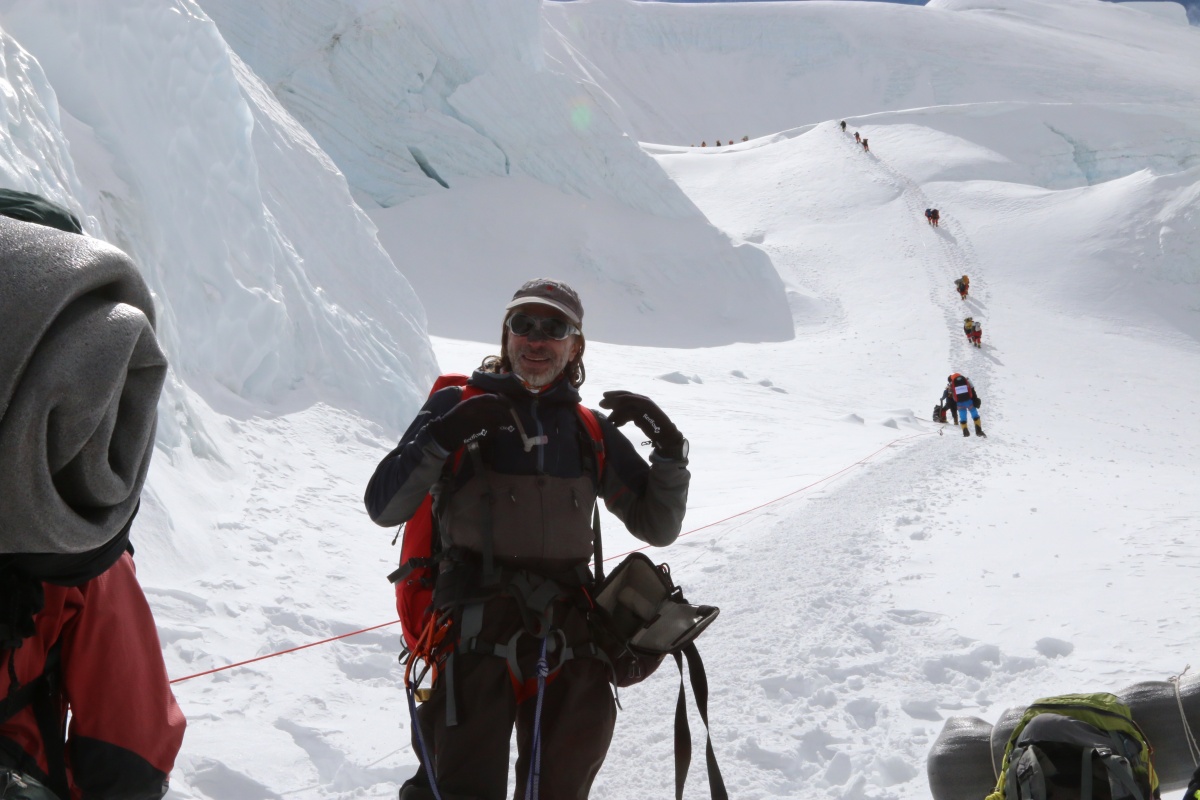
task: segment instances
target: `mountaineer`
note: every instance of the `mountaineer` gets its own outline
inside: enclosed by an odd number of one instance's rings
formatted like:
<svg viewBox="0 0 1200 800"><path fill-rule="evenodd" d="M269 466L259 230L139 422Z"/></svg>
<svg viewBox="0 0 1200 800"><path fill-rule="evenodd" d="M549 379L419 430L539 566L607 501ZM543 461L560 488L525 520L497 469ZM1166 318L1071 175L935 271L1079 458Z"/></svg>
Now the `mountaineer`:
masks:
<svg viewBox="0 0 1200 800"><path fill-rule="evenodd" d="M978 410L981 406L981 401L969 379L958 373L949 375L947 389L955 399L958 421L961 426L964 438L970 436L967 426L968 413L973 419L976 435L980 437L987 437L981 426L980 416Z"/></svg>
<svg viewBox="0 0 1200 800"><path fill-rule="evenodd" d="M431 696L414 712L413 743L423 766L401 789L400 800L424 800L438 796L503 800L506 796L511 735L517 729L516 795L572 800L586 799L608 750L616 721L611 666L594 645L586 611L594 582L587 563L598 556L598 498L640 539L655 546L671 545L681 530L689 484L687 439L651 399L626 391L607 391L599 405L612 413L607 418L582 406L578 389L585 379L582 302L574 290L560 281L538 278L523 285L504 308L499 355L488 356L464 384L434 391L393 451L380 462L366 489L365 503L373 522L390 527L412 519L427 496L432 494L437 567L429 617L421 657L437 667ZM648 464L616 427L632 421L653 446ZM540 661L545 681L534 680Z"/></svg>

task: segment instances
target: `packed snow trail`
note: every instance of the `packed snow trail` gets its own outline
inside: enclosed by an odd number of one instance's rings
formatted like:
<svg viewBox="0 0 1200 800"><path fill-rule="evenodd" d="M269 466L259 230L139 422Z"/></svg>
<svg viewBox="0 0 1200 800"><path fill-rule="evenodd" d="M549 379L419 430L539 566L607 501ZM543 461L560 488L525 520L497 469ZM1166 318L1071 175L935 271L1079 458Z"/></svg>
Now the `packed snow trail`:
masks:
<svg viewBox="0 0 1200 800"><path fill-rule="evenodd" d="M732 752L735 766L726 768L731 793L747 797L797 797L819 792L844 797L921 797L926 791L923 760L946 715L967 707L983 713L996 697L1047 683L1048 656L1007 652L994 642L965 639L931 608L896 607L893 589L925 577L905 571L913 551L975 533L954 522L955 488L985 484L1015 456L1003 437L985 449L961 440L957 427L945 426L948 435L923 441L824 493L758 518L754 536L743 526L696 560L705 575L698 590L686 585L688 595L723 607L721 635L730 639L710 661L708 672L715 691L710 709L720 755ZM887 214L877 213L872 224L887 227L888 258L876 271L908 276L903 293L889 299L910 313L894 317L894 336L907 329L945 358L926 372L928 398L936 400L949 371L968 373L985 399L984 429L989 430L989 361L970 357L961 329L963 303L952 289L955 276L981 272L965 232L951 222L945 231L924 223L923 208L935 205L917 183L887 163L881 153L890 137L873 130L877 150L866 153L831 121L786 144L781 139L760 149L758 158L776 147L791 160L796 146L874 192ZM876 321L887 310L856 273L869 273L874 255L826 256L812 264L807 250L789 246L803 235L794 230L788 243L762 237L782 273L803 280L819 273L821 291L836 293L839 307L828 333L845 337L867 309ZM675 173L702 206L728 221L729 207L739 204L737 166L721 165L719 179L709 178L708 154L694 176L682 168ZM856 186L846 186L839 196L817 190L814 195L837 198L844 211L799 205L775 211L779 199L769 193L756 200L781 218L804 220L804 233L823 234L831 221L853 212L853 198L873 199ZM624 762L638 764L631 786L653 781L653 768L631 756L653 750L651 739L631 745ZM868 386L895 390L870 369L876 342L854 356ZM720 719L735 719L746 708L760 709L753 723L722 733ZM739 553L722 566L705 564L719 553ZM702 586L709 584L729 597L712 599ZM786 161L778 191L789 193ZM719 690L713 673L733 681ZM634 727L654 731L649 717ZM868 334L881 332L877 323L862 329Z"/></svg>
<svg viewBox="0 0 1200 800"><path fill-rule="evenodd" d="M921 764L947 710L984 703L1015 681L1028 681L1047 660L1010 655L994 644L970 641L947 629L936 610L896 607L891 588L918 576L903 573L896 544L959 534L950 518L950 499L938 500L945 473L973 466L986 477L989 457L970 453L956 435L915 440L825 490L766 509L712 537L678 543L664 554L689 599L721 607L721 617L698 642L712 689L709 711L716 751L731 796L742 798L797 798L829 793L848 798L921 797L924 775L912 765ZM669 660L647 683L625 691L610 758L596 786L597 797L670 796L671 718L678 675ZM706 797L703 762L695 755L687 797ZM693 717L693 753L703 753L703 726ZM753 721L745 718L745 709L759 709Z"/></svg>
<svg viewBox="0 0 1200 800"><path fill-rule="evenodd" d="M896 185L910 214L913 237L921 245L920 259L927 269L931 286L930 298L934 306L943 310L950 339L951 372L963 372L983 394L991 384L991 371L987 360L974 358L979 350L968 344L962 332L962 321L965 316L973 316L987 307L973 293L965 300L955 298L953 281L965 274L973 280L972 291L977 292L983 282L978 260L975 256L968 235L953 215L941 210L939 206L917 182L889 164L877 151L860 153L871 159L876 168ZM924 209L939 208L940 218L938 227L924 222ZM879 133L871 132L878 139L882 138L885 147L896 139L887 126L880 126ZM913 247L908 243L905 251L912 255ZM930 246L930 236L934 236L935 246ZM862 151L855 143L852 148Z"/></svg>

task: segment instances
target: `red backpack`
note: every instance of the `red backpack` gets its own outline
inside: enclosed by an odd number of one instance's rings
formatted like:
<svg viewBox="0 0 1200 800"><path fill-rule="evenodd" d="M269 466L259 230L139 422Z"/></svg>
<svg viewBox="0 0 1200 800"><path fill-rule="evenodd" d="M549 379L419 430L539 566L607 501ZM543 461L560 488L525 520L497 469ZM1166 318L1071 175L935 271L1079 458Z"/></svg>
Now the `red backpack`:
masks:
<svg viewBox="0 0 1200 800"><path fill-rule="evenodd" d="M428 493L415 513L404 525L401 546L400 567L388 576L395 586L397 612L401 622L403 639L407 648L413 651L432 614L433 591L437 573L437 559L434 554L434 521L432 507L433 497ZM598 420L593 411L580 404L576 406L577 415L593 445L598 476L603 473L604 463L603 434ZM466 400L485 392L467 384L468 375L451 373L438 376L430 392L430 396L445 387L463 386L462 400ZM463 450L460 446L448 459L453 461L452 467L456 472L462 459Z"/></svg>
<svg viewBox="0 0 1200 800"><path fill-rule="evenodd" d="M965 376L956 373L949 376L949 382L950 392L953 398L956 403L968 402L974 399L975 395L973 387Z"/></svg>

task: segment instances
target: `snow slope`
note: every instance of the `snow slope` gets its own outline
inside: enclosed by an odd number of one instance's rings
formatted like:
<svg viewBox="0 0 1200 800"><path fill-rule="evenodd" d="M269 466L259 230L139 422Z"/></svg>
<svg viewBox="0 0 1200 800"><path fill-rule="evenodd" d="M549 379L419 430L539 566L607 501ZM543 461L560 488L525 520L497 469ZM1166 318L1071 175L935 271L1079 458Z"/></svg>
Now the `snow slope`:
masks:
<svg viewBox="0 0 1200 800"><path fill-rule="evenodd" d="M568 266L587 282L589 405L612 387L645 392L659 401L694 444L688 535L661 552L690 597L723 608L700 642L709 672L714 743L733 796L741 798L927 798L924 757L947 715L997 718L1005 707L1059 691L1106 690L1179 672L1192 658L1200 608L1190 587L1198 565L1200 424L1185 405L1199 385L1197 32L1129 8L1079 0L934 3L924 8L837 2L664 5L607 0L519 7L510 20L485 3L477 19L454 3L290 3L298 28L228 3L220 34L196 4L44 2L1 2L0 170L18 188L39 190L91 216L88 227L135 253L165 310L163 332L175 369L163 433L137 529L139 573L156 612L169 668L190 726L168 796L175 800L390 797L414 766L399 684L397 631L388 627L199 678L195 673L392 621L387 574L397 556L361 511L361 490L436 369L466 371L494 349L501 304L534 264ZM264 88L322 81L301 28L379 44L417 35L432 54L479 55L483 87L541 58L547 87L585 80L607 110L591 150L547 132L546 158L591 179L594 152L612 154L613 181L573 184L523 170L474 174L365 216L352 199L371 205L344 159L378 152L360 113L328 114L307 134L296 98L279 105ZM667 668L624 693L616 737L593 797L669 797L674 670ZM983 395L984 441L926 421L950 370L968 373ZM679 262L637 280L648 299L683 292L681 305L631 303L624 256L674 247L703 263L689 283ZM648 213L612 187L658 169L691 213ZM749 315L785 301L791 340L736 335L768 324ZM721 331L700 335L730 302L732 278L712 281L716 262L751 270ZM967 313L984 323L984 349L967 348L960 327ZM267 57L311 71L304 81L255 65ZM606 553L637 546L606 517ZM241 28L242 62L220 43L231 21ZM450 151L471 162L471 136L459 130ZM970 273L973 295L960 301L950 281ZM696 762L686 797L708 796ZM746 133L756 138L718 151L711 140ZM456 311L465 289L483 321ZM939 207L943 227L928 228L920 212ZM619 129L652 142L633 154ZM403 184L394 162L378 179ZM479 50L481 26L496 40Z"/></svg>
<svg viewBox="0 0 1200 800"><path fill-rule="evenodd" d="M581 64L620 104L638 140L688 145L772 134L808 122L911 108L994 101L1143 103L1164 102L1188 105L1195 100L1196 30L1117 4L1072 0L1052 4L1031 0L933 0L926 6L848 2L767 3L704 4L638 3L625 0L585 0L546 5L546 22L569 51L558 58ZM647 92L645 75L656 76Z"/></svg>
<svg viewBox="0 0 1200 800"><path fill-rule="evenodd" d="M490 339L499 325L491 298L512 291L532 275L552 274L571 283L596 303L633 306L640 312L619 324L602 317L589 324L590 333L607 341L680 347L791 338L792 329L782 288L767 259L753 246L734 247L626 133L628 125L603 88L585 77L566 75L543 51L540 0L358 2L349 0L282 1L249 4L235 0L204 2L232 46L331 155L384 233L380 241L405 269L429 311L431 332Z"/></svg>

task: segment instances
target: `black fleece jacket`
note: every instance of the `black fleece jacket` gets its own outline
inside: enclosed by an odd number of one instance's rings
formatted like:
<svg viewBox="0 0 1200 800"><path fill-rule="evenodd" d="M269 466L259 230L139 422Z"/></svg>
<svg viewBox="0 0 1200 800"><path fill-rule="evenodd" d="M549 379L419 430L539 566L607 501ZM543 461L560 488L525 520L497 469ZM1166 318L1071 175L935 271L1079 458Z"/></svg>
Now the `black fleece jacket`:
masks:
<svg viewBox="0 0 1200 800"><path fill-rule="evenodd" d="M572 478L582 475L585 461L581 448L587 443L574 407L581 401L578 391L563 379L537 394L530 393L513 374L474 372L468 383L486 392L501 394L511 398L528 436L547 435L547 443L526 453L516 429L492 431L481 441L481 451L489 468L503 474L538 475ZM676 540L682 526L690 477L686 460L671 460L652 452L648 464L603 413L595 412L603 433L606 463L598 491L608 509L623 521L632 534L651 545L664 546ZM427 431L427 423L452 409L461 400L462 388L453 386L433 393L409 427L396 448L383 458L367 486L364 501L371 520L386 528L406 521L413 515L431 487L441 478L444 464L451 454L436 443ZM471 476L470 459L464 459L455 478L456 486Z"/></svg>

